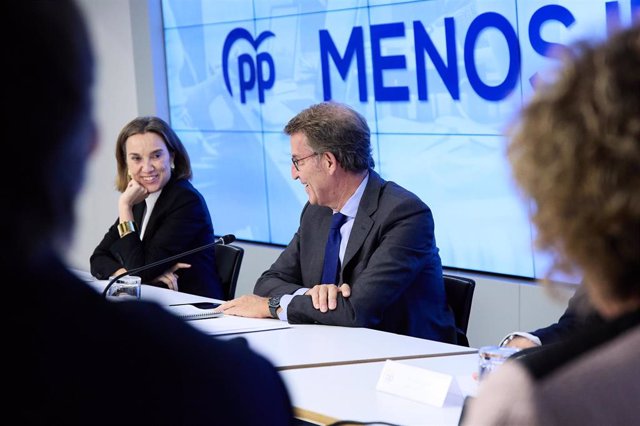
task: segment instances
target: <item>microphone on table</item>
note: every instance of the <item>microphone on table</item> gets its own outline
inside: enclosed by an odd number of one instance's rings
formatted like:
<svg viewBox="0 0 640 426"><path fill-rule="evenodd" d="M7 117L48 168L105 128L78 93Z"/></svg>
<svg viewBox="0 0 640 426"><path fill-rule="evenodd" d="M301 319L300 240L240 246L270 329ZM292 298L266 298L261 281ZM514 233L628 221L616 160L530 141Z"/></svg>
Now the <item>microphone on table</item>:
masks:
<svg viewBox="0 0 640 426"><path fill-rule="evenodd" d="M235 241L236 237L232 234L228 234L218 238L211 243L174 255L164 259L159 260L143 266L129 270L118 275L111 279L102 292L102 296L105 298L110 287L121 278L125 276L134 274L151 268L162 264L170 262L217 245L227 245Z"/></svg>

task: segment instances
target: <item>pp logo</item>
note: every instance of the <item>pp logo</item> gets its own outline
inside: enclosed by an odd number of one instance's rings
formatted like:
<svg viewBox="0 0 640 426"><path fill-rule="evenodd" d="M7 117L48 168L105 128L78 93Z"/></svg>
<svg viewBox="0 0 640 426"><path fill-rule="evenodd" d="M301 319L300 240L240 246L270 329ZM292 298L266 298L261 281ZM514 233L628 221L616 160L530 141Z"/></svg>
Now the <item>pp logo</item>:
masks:
<svg viewBox="0 0 640 426"><path fill-rule="evenodd" d="M252 90L257 85L259 102L264 104L264 91L272 88L275 80L275 69L273 59L270 54L264 52L256 54L255 59L250 54L244 53L238 56L237 63L241 103L246 103L246 92ZM254 40L252 36L246 29L240 28L235 28L228 35L224 43L222 55L222 62L225 84L230 95L233 96L232 90L229 78L228 60L229 53L234 43L238 40L245 39L251 44L256 52L261 43L266 39L275 35L271 31L266 31L262 33ZM265 70L267 76L265 80Z"/></svg>

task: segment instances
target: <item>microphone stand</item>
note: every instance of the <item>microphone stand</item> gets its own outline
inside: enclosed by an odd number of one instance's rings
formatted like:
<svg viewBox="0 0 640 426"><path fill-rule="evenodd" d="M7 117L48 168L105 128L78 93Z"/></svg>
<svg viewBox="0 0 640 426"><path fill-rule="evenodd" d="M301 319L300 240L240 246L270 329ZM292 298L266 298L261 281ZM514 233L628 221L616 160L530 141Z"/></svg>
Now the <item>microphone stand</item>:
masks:
<svg viewBox="0 0 640 426"><path fill-rule="evenodd" d="M134 274L141 271L166 263L179 259L183 257L220 244L225 245L229 244L235 241L235 236L231 234L228 234L217 239L213 242L167 258L156 261L150 264L144 265L143 266L126 271L112 278L103 290L102 295L105 299L110 287L121 278L125 276Z"/></svg>

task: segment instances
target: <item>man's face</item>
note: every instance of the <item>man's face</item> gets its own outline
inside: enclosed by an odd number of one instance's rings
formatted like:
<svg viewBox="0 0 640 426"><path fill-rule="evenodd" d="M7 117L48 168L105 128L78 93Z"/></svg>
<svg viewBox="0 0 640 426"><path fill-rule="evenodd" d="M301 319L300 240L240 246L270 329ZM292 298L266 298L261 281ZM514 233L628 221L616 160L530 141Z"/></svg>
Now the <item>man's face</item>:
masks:
<svg viewBox="0 0 640 426"><path fill-rule="evenodd" d="M301 133L293 133L290 138L292 160L296 161L291 166L292 179L299 179L304 186L309 199L310 204L326 206L329 206L329 199L331 192L328 188L329 177L323 166L321 155L314 152L310 147L306 136Z"/></svg>

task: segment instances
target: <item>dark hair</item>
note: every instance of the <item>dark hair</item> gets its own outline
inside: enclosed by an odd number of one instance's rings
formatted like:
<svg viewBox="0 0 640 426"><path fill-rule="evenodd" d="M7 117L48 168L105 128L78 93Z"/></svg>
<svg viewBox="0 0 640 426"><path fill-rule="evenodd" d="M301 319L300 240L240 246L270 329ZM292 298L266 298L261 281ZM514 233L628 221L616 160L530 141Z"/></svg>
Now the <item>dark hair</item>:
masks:
<svg viewBox="0 0 640 426"><path fill-rule="evenodd" d="M283 131L288 135L301 132L307 137L311 149L317 153L330 152L334 154L339 164L347 171L361 171L374 168L375 164L371 154L370 135L370 130L364 117L350 107L336 102L330 101L314 105L302 111L289 121Z"/></svg>
<svg viewBox="0 0 640 426"><path fill-rule="evenodd" d="M179 179L191 179L192 174L189 156L185 148L177 135L165 120L152 116L136 117L122 129L117 139L115 153L117 164L116 188L121 192L125 190L128 182L126 156L126 142L129 137L139 134L144 134L150 132L155 133L161 137L165 143L170 154L174 154L174 168L172 172L172 177Z"/></svg>
<svg viewBox="0 0 640 426"><path fill-rule="evenodd" d="M11 201L11 207L4 209L5 217L1 230L4 241L11 241L12 246L29 254L40 248L67 241L74 224L74 202L83 182L86 159L93 145L95 129L92 117L91 87L93 83L93 57L87 31L80 12L72 1L31 1L9 2L3 6L3 15L9 18L2 24L3 51L8 62L3 66L7 83L3 88L3 101L9 108L5 137L2 173L2 199Z"/></svg>
<svg viewBox="0 0 640 426"><path fill-rule="evenodd" d="M631 296L640 298L640 26L623 31L598 45L578 44L569 50L556 81L540 86L511 131L512 137L508 152L516 180L535 203L534 222L538 229L537 243L541 248L556 253L555 269L570 271L576 266L585 273L585 282L593 284L602 295L611 299L624 300Z"/></svg>

